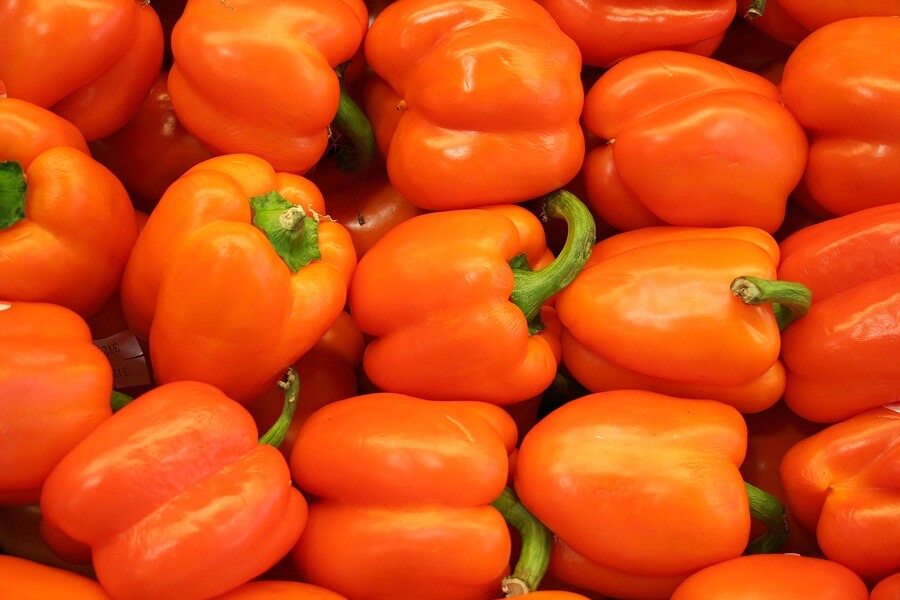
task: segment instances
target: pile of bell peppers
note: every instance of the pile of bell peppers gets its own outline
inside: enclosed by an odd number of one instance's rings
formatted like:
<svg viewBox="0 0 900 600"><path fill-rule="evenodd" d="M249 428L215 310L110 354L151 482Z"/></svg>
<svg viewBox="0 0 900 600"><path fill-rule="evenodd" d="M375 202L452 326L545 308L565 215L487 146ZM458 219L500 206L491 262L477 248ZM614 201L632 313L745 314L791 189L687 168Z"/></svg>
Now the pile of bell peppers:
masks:
<svg viewBox="0 0 900 600"><path fill-rule="evenodd" d="M178 600L493 600L520 595L543 600L899 600L900 588L900 1L720 0L271 0L0 0L0 597L13 599Z"/></svg>

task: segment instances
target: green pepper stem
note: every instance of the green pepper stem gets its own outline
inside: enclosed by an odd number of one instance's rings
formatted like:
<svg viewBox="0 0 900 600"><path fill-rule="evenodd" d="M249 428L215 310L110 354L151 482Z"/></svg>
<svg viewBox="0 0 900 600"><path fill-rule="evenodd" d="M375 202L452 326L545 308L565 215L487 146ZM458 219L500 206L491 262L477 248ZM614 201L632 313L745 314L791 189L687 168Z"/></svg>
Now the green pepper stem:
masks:
<svg viewBox="0 0 900 600"><path fill-rule="evenodd" d="M744 14L744 18L748 20L752 20L762 16L765 11L766 0L752 0L750 4Z"/></svg>
<svg viewBox="0 0 900 600"><path fill-rule="evenodd" d="M810 289L801 283L789 281L771 280L749 276L742 276L734 279L731 285L731 292L748 305L756 305L764 303L771 303L781 332L789 325L806 314L810 310L812 295Z"/></svg>
<svg viewBox="0 0 900 600"><path fill-rule="evenodd" d="M0 230L5 230L22 220L25 216L25 204L27 192L27 186L24 171L20 163L16 161L5 161L0 163Z"/></svg>
<svg viewBox="0 0 900 600"><path fill-rule="evenodd" d="M113 390L111 396L111 407L113 413L118 412L122 408L134 400L134 398L117 390Z"/></svg>
<svg viewBox="0 0 900 600"><path fill-rule="evenodd" d="M293 204L276 192L272 191L249 199L253 214L252 223L265 234L278 255L282 258L292 272L296 272L314 260L322 259L318 243L318 215L308 216L301 207Z"/></svg>
<svg viewBox="0 0 900 600"><path fill-rule="evenodd" d="M281 445L289 429L297 406L299 393L299 377L294 367L290 367L285 376L278 384L284 391L284 403L282 411L278 418L275 422L265 434L259 438L259 444L268 444L277 448Z"/></svg>
<svg viewBox="0 0 900 600"><path fill-rule="evenodd" d="M503 516L508 523L520 532L522 540L521 551L512 574L503 579L502 588L507 597L525 595L536 590L547 571L553 539L552 534L521 502L511 488L506 487L501 494L492 504Z"/></svg>
<svg viewBox="0 0 900 600"><path fill-rule="evenodd" d="M566 221L568 228L566 241L558 256L546 267L538 271L512 268L515 281L510 300L522 310L528 322L532 323L538 316L541 308L550 298L568 286L582 270L590 255L596 239L596 226L593 216L584 203L573 194L565 190L559 190L547 196L543 205L543 215L545 219L563 217Z"/></svg>
<svg viewBox="0 0 900 600"><path fill-rule="evenodd" d="M767 532L750 541L745 550L745 554L761 554L778 552L788 540L789 530L786 518L785 508L779 500L770 494L750 484L745 482L745 486L748 495L751 517L763 523L767 527Z"/></svg>
<svg viewBox="0 0 900 600"><path fill-rule="evenodd" d="M339 145L336 149L336 163L338 170L344 173L353 173L363 171L373 163L377 154L374 132L367 117L350 95L346 89L343 77L344 64L336 69L340 84L340 97L337 112L331 125L350 141L350 145Z"/></svg>

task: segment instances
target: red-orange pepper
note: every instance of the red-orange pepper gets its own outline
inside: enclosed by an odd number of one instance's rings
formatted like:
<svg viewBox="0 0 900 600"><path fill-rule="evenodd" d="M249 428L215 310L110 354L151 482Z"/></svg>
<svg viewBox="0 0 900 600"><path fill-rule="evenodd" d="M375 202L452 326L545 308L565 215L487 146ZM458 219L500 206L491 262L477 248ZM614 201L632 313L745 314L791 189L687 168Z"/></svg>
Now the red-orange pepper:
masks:
<svg viewBox="0 0 900 600"><path fill-rule="evenodd" d="M538 0L559 24L561 29L577 43L586 65L608 68L623 58L651 50L667 49L689 52L709 56L721 42L736 13L735 0L660 0L638 3L628 0L609 2L587 2L575 0Z"/></svg>
<svg viewBox="0 0 900 600"><path fill-rule="evenodd" d="M129 122L108 136L92 141L88 145L93 157L112 171L127 189L135 207L149 213L157 203L169 185L191 167L211 157L212 153L182 126L173 110L166 83L167 70L159 74L153 87L137 113Z"/></svg>
<svg viewBox="0 0 900 600"><path fill-rule="evenodd" d="M526 435L519 448L513 485L522 503L557 536L548 571L562 581L617 598L667 599L677 585L694 571L748 552L777 551L788 535L781 519L782 507L775 499L744 482L738 469L746 452L746 427L740 412L726 404L709 400L677 398L640 390L622 390L587 395L570 401L543 418ZM765 518L770 530L763 536L750 541L751 516Z"/></svg>
<svg viewBox="0 0 900 600"><path fill-rule="evenodd" d="M738 12L747 21L768 35L784 43L795 46L812 32L830 23L855 17L900 15L900 2L896 0L862 0L854 2L847 2L843 0L820 0L813 2L809 0L738 0Z"/></svg>
<svg viewBox="0 0 900 600"><path fill-rule="evenodd" d="M0 76L9 97L24 100L53 111L74 124L89 141L106 136L122 126L137 113L161 68L164 42L160 20L150 2L134 0L85 0L64 6L35 0L3 0L0 7Z"/></svg>
<svg viewBox="0 0 900 600"><path fill-rule="evenodd" d="M263 573L291 549L303 529L307 513L307 502L292 483L288 464L276 447L288 424L299 387L295 373L290 372L285 384L285 418L260 438L252 416L245 408L209 384L186 381L162 385L133 400L89 434L58 463L45 482L40 501L43 518L52 526L90 547L98 580L114 598L203 600L228 591Z"/></svg>
<svg viewBox="0 0 900 600"><path fill-rule="evenodd" d="M92 578L57 567L46 565L23 558L0 554L0 596L7 598L37 599L44 598L64 598L72 600L114 600L98 582Z"/></svg>
<svg viewBox="0 0 900 600"><path fill-rule="evenodd" d="M516 203L552 192L572 179L580 169L584 153L584 137L579 122L584 96L580 75L582 60L575 42L565 35L544 8L530 0L410 0L388 4L376 17L365 40L365 56L370 67L396 97L393 106L402 113L393 129L372 125L377 136L390 135L390 141L378 140L379 147L386 148L388 174L397 191L413 204L431 210L459 209L498 203Z"/></svg>
<svg viewBox="0 0 900 600"><path fill-rule="evenodd" d="M847 18L825 25L806 37L794 50L786 62L780 86L782 102L804 128L810 139L809 156L796 199L830 216L844 215L864 208L897 201L900 187L900 88L897 84L900 61L900 13L896 16Z"/></svg>
<svg viewBox="0 0 900 600"><path fill-rule="evenodd" d="M743 600L796 600L802 598L821 600L869 600L868 589L862 579L851 570L837 563L821 558L790 554L771 554L743 556L724 561L698 571L682 582L672 595L670 600L732 600L738 596Z"/></svg>
<svg viewBox="0 0 900 600"><path fill-rule="evenodd" d="M280 599L289 600L348 600L345 596L322 587L297 581L285 580L267 580L263 581L251 581L237 588L210 600L275 600Z"/></svg>
<svg viewBox="0 0 900 600"><path fill-rule="evenodd" d="M804 283L812 292L812 304L806 316L783 332L781 357L786 369L785 401L792 410L809 421L828 422L842 420L858 412L897 400L900 387L900 266L900 202L865 209L808 226L793 234L780 243L781 259L778 271L779 277Z"/></svg>
<svg viewBox="0 0 900 600"><path fill-rule="evenodd" d="M820 548L826 557L850 568L871 585L900 570L900 528L896 527L900 519L900 405L895 404L874 408L834 424L800 441L788 450L781 463L781 474L787 501L802 526L815 534Z"/></svg>
<svg viewBox="0 0 900 600"><path fill-rule="evenodd" d="M516 426L507 413L493 404L459 401L431 401L400 394L380 393L358 396L328 404L311 415L299 431L291 457L291 471L299 487L313 496L307 524L292 554L303 579L359 600L380 599L489 600L497 597L509 570L511 536L505 519L507 507L494 506L504 495L508 469L508 457L516 442Z"/></svg>
<svg viewBox="0 0 900 600"><path fill-rule="evenodd" d="M383 236L360 260L349 293L350 311L362 330L372 336L362 360L365 373L378 389L438 400L477 400L507 405L539 395L552 381L558 366L558 328L553 310L544 304L579 273L594 240L594 221L584 205L569 193L552 194L545 203L548 215L564 218L569 225L569 240L557 258L548 264L549 252L540 220L529 210L516 204L428 213L405 221Z"/></svg>
<svg viewBox="0 0 900 600"><path fill-rule="evenodd" d="M155 378L159 384L183 379L209 382L244 404L268 391L294 362L320 340L344 308L348 284L357 261L347 229L321 216L326 210L319 188L303 176L275 171L264 159L249 155L223 155L198 164L173 183L152 212L133 249L122 280L121 301L127 321L137 336L148 341Z"/></svg>
<svg viewBox="0 0 900 600"><path fill-rule="evenodd" d="M400 195L390 182L383 161L377 160L364 170L353 173L342 172L332 156L320 161L306 176L318 186L327 202L329 216L346 228L350 234L358 258L362 257L377 240L396 225L426 211L414 205Z"/></svg>
<svg viewBox="0 0 900 600"><path fill-rule="evenodd" d="M684 52L658 50L646 52L622 60L600 76L586 94L583 118L585 128L604 142L587 153L584 169L588 201L600 217L621 230L664 224L684 226L755 226L772 234L783 221L787 198L801 179L809 148L805 133L795 117L779 102L777 86L760 75L731 66L718 60Z"/></svg>
<svg viewBox="0 0 900 600"><path fill-rule="evenodd" d="M126 261L138 234L138 221L126 190L111 172L90 156L84 137L72 124L51 112L32 103L12 98L0 98L0 261L0 299L55 303L66 306L86 318L100 310L118 289Z"/></svg>
<svg viewBox="0 0 900 600"><path fill-rule="evenodd" d="M82 439L112 415L111 401L113 380L110 365L103 353L93 344L87 323L77 313L58 305L42 303L0 301L0 415L3 433L0 443L0 505L37 503L46 477L62 458Z"/></svg>
<svg viewBox="0 0 900 600"><path fill-rule="evenodd" d="M368 29L368 13L363 0L280 0L261 3L250 0L189 0L172 33L173 64L169 72L168 85L172 104L181 124L216 154L251 153L268 161L279 171L302 173L311 169L333 142L331 124L352 140L355 155L346 155L344 168L351 170L367 165L374 156L374 142L368 122L342 86L336 68L354 58Z"/></svg>
<svg viewBox="0 0 900 600"><path fill-rule="evenodd" d="M877 583L872 587L869 600L896 600L900 599L900 571L883 579Z"/></svg>
<svg viewBox="0 0 900 600"><path fill-rule="evenodd" d="M583 271L555 300L562 327L562 363L582 385L594 392L618 389L644 389L687 398L699 397L720 400L748 413L764 410L780 399L785 385L784 368L779 359L780 344L779 323L771 304L749 305L731 290L736 279L749 276L769 281L783 298L775 301L793 305L799 315L809 302L808 297L793 298L793 291L805 291L802 285L775 280L779 246L765 231L751 227L705 228L659 226L624 232L597 242Z"/></svg>

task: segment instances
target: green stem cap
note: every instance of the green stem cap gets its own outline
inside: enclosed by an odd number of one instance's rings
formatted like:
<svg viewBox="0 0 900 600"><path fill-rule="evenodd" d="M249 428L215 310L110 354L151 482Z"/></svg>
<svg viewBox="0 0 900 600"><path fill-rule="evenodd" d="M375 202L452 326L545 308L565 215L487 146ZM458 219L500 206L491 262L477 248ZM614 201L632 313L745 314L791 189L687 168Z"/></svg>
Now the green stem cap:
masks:
<svg viewBox="0 0 900 600"><path fill-rule="evenodd" d="M290 366L285 377L277 384L284 389L284 403L282 412L278 418L268 431L258 439L260 444L268 444L277 448L283 441L290 427L296 408L298 402L299 388L299 376L294 368Z"/></svg>
<svg viewBox="0 0 900 600"><path fill-rule="evenodd" d="M764 14L765 10L766 0L751 0L750 4L744 14L744 18L748 20L752 20L760 17Z"/></svg>
<svg viewBox="0 0 900 600"><path fill-rule="evenodd" d="M798 282L765 279L749 276L735 278L731 285L731 292L748 305L756 305L764 303L771 303L781 332L789 325L806 314L810 309L812 298L811 289Z"/></svg>
<svg viewBox="0 0 900 600"><path fill-rule="evenodd" d="M113 413L117 412L122 408L134 400L133 397L113 389L111 396L111 407Z"/></svg>
<svg viewBox="0 0 900 600"><path fill-rule="evenodd" d="M750 484L745 482L745 486L749 500L751 517L760 521L766 526L767 532L750 541L744 554L764 554L778 552L788 540L789 532L784 506L772 495Z"/></svg>
<svg viewBox="0 0 900 600"><path fill-rule="evenodd" d="M336 146L336 160L338 170L345 173L354 173L367 169L373 162L377 154L377 150L374 132L368 119L364 113L346 90L343 77L343 71L346 65L336 68L340 84L340 97L337 112L332 124L341 134L349 140L350 144Z"/></svg>
<svg viewBox="0 0 900 600"><path fill-rule="evenodd" d="M567 287L581 271L590 256L596 237L596 225L593 217L586 205L573 194L565 190L559 190L547 196L543 205L543 216L545 220L549 218L564 218L568 226L567 238L563 247L559 254L548 266L536 272L529 269L513 268L515 284L509 299L522 310L530 325L536 321L542 306L553 296Z"/></svg>
<svg viewBox="0 0 900 600"><path fill-rule="evenodd" d="M250 198L249 202L253 211L252 223L266 235L275 250L293 272L297 272L312 261L322 259L318 243L318 220L313 216L307 215L302 208L291 203L276 192L271 192Z"/></svg>
<svg viewBox="0 0 900 600"><path fill-rule="evenodd" d="M525 595L536 590L544 576L548 567L553 538L552 534L521 502L513 490L506 486L501 494L492 504L503 516L506 521L520 532L522 539L521 551L512 574L504 578L502 585L503 591L508 597Z"/></svg>
<svg viewBox="0 0 900 600"><path fill-rule="evenodd" d="M25 218L25 205L27 188L24 171L20 163L16 161L5 161L0 163L0 230L5 230Z"/></svg>

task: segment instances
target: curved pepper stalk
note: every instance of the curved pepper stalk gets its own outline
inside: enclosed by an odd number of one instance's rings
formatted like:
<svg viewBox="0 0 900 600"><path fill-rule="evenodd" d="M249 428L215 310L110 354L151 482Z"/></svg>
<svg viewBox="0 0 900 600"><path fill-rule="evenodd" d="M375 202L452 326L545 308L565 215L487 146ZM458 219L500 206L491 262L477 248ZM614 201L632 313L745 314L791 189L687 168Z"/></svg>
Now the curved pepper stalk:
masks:
<svg viewBox="0 0 900 600"><path fill-rule="evenodd" d="M567 287L579 274L589 258L596 239L596 226L593 216L585 204L573 194L565 190L559 190L548 195L543 204L543 218L565 218L568 228L567 238L559 254L549 265L538 271L512 265L515 283L509 299L522 310L528 321L532 334L543 328L537 321L541 307L553 296Z"/></svg>
<svg viewBox="0 0 900 600"><path fill-rule="evenodd" d="M259 444L268 444L277 448L280 446L289 430L293 417L295 413L299 394L299 377L294 367L290 367L285 376L278 384L284 391L284 403L282 411L278 418L266 433L259 438Z"/></svg>
<svg viewBox="0 0 900 600"><path fill-rule="evenodd" d="M254 214L251 222L266 235L276 252L294 273L313 261L322 259L318 243L318 220L306 214L302 208L291 203L278 193L273 191L248 199Z"/></svg>
<svg viewBox="0 0 900 600"><path fill-rule="evenodd" d="M522 504L513 490L506 486L501 494L492 504L503 516L507 522L518 530L522 538L522 545L519 558L512 574L503 579L502 588L507 597L524 596L536 590L547 571L552 544L552 533Z"/></svg>
<svg viewBox="0 0 900 600"><path fill-rule="evenodd" d="M767 531L750 542L745 550L745 554L761 554L778 552L786 543L790 534L786 518L785 507L774 496L750 484L745 482L745 486L748 494L751 516L766 525Z"/></svg>
<svg viewBox="0 0 900 600"><path fill-rule="evenodd" d="M347 62L336 69L340 85L340 97L337 112L331 125L350 141L350 145L338 145L335 150L338 170L345 173L356 173L364 170L372 164L377 154L374 132L368 119L364 113L352 98L346 89L343 76L343 72L347 65Z"/></svg>
<svg viewBox="0 0 900 600"><path fill-rule="evenodd" d="M748 305L756 305L764 303L771 303L780 331L784 330L790 324L803 316L809 311L811 304L811 290L801 283L789 281L769 280L751 276L744 276L734 279L731 285L732 292Z"/></svg>

